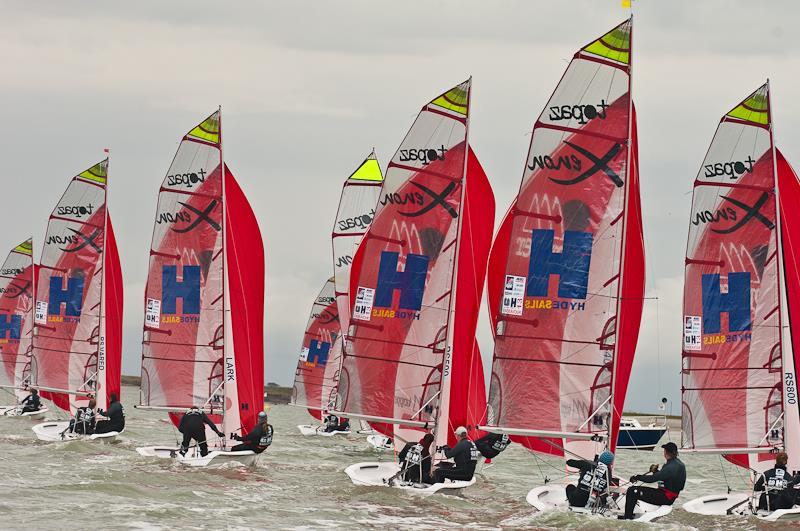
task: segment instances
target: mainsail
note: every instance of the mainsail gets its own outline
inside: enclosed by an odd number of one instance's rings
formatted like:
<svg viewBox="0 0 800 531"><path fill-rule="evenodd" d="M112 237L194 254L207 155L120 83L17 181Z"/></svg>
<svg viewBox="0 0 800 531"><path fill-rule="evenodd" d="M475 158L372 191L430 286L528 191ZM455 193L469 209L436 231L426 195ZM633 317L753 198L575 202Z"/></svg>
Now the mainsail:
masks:
<svg viewBox="0 0 800 531"><path fill-rule="evenodd" d="M487 414L488 430L512 435L512 439L537 452L561 455L567 450L591 459L603 446L614 448L638 334L644 291L644 258L639 195L635 116L630 91L632 24L629 19L581 49L575 55L546 106L535 123L519 193L505 217L492 248L489 269L489 307L495 334L495 347Z"/></svg>
<svg viewBox="0 0 800 531"><path fill-rule="evenodd" d="M36 279L35 327L31 371L32 384L46 392L60 408L73 411L87 403L89 397L95 397L99 408L108 408L111 393L119 396L122 346L122 283L120 262L110 217L107 212L108 158L74 177L50 216Z"/></svg>
<svg viewBox="0 0 800 531"><path fill-rule="evenodd" d="M797 199L798 182L787 162L781 157L776 161L768 84L764 85L723 116L695 181L686 256L684 298L682 372L682 432L684 448L699 451L725 452L732 462L758 470L770 467L773 460L767 454L778 448L796 448L800 441L800 419L797 406L795 363L791 341L785 340L786 312L782 278L785 262L788 297L797 304L797 247L790 229L798 227L792 199ZM778 195L782 204L793 205L776 217ZM790 467L797 468L800 458L790 451ZM779 188L779 184L786 187L787 199Z"/></svg>
<svg viewBox="0 0 800 531"><path fill-rule="evenodd" d="M18 401L23 399L28 393L26 388L30 381L33 324L34 269L31 238L13 248L0 268L0 360L2 364L0 371L0 386L14 393Z"/></svg>
<svg viewBox="0 0 800 531"><path fill-rule="evenodd" d="M263 324L264 252L262 239L255 215L233 175L223 162L221 116L218 110L184 136L160 189L153 233L145 301L140 407L176 412L195 406L203 408L223 429L226 434L248 432L255 424L257 415L263 408ZM224 446L225 441L217 441L214 446Z"/></svg>
<svg viewBox="0 0 800 531"><path fill-rule="evenodd" d="M350 322L339 385L342 414L367 421L397 443L418 438L422 430L435 429L437 444L453 443L452 430L459 425L468 426L474 434L483 412L482 369L474 335L492 228L494 201L486 177L468 146L468 123L471 81L465 81L425 105L390 162L373 221L359 247L353 262L350 286Z"/></svg>
<svg viewBox="0 0 800 531"><path fill-rule="evenodd" d="M318 420L322 418L321 412L328 410L335 400L337 374L341 351L340 315L338 313L334 287L334 278L329 278L315 299L308 321L301 346L301 351L294 382L292 401L294 405L307 407L310 414Z"/></svg>

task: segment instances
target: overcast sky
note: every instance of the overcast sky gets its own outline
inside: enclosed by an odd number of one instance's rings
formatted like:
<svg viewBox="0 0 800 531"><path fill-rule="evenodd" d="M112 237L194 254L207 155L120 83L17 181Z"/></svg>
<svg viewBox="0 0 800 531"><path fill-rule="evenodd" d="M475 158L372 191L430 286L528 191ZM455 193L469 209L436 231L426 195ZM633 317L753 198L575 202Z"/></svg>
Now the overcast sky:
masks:
<svg viewBox="0 0 800 531"><path fill-rule="evenodd" d="M374 146L383 165L391 157L420 108L429 99L473 75L470 140L491 181L496 198L498 223L518 189L533 124L575 51L628 17L617 0L415 1L150 1L126 2L2 2L1 48L3 203L0 248L7 249L33 233L38 257L48 215L71 177L103 157L102 148L111 148L109 205L120 249L125 283L124 374L139 374L143 293L157 191L182 135L222 104L226 161L248 196L259 219L267 253L266 379L290 386L308 310L323 281L332 274L330 232L343 180ZM635 2L633 92L638 111L642 197L646 246L648 299L626 408L652 411L663 394L679 404L683 266L692 182L721 116L770 77L777 143L791 162L800 160L799 42L796 33L800 4L795 0L763 2L722 0L640 0ZM479 335L486 365L490 363L493 342L484 311Z"/></svg>

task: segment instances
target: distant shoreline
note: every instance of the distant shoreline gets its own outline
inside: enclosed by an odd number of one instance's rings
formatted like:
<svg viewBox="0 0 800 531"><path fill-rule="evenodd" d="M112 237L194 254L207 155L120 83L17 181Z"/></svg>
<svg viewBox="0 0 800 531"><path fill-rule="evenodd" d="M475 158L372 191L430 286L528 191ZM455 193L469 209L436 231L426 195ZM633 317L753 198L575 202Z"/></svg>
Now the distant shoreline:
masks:
<svg viewBox="0 0 800 531"><path fill-rule="evenodd" d="M287 404L290 402L292 394L292 387L283 387L273 383L268 383L264 388L265 402L272 404ZM121 384L125 386L130 386L139 387L141 383L141 377L132 375L121 375Z"/></svg>

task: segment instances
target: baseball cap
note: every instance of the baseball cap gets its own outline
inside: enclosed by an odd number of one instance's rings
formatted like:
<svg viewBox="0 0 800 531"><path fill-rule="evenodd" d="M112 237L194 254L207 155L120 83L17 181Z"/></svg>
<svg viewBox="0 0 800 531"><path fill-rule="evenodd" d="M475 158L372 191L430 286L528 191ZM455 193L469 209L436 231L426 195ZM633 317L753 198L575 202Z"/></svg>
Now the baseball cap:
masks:
<svg viewBox="0 0 800 531"><path fill-rule="evenodd" d="M677 455L678 453L678 449L677 445L673 442L669 442L665 444L660 447L664 449L668 452L672 454Z"/></svg>
<svg viewBox="0 0 800 531"><path fill-rule="evenodd" d="M463 426L458 426L454 432L454 433L458 435L466 435L467 433L467 429Z"/></svg>

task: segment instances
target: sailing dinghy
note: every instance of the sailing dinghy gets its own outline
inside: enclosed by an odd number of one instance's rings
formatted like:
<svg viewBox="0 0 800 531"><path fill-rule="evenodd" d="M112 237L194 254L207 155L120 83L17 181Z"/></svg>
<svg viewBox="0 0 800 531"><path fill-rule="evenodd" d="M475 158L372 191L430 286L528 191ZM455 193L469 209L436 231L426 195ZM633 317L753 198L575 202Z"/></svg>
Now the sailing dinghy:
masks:
<svg viewBox="0 0 800 531"><path fill-rule="evenodd" d="M321 421L323 414L336 408L341 361L341 352L349 321L349 286L351 265L360 241L373 220L383 178L374 150L344 182L331 236L333 252L334 275L325 285L314 303L305 333L296 375L292 404L301 405L306 404L311 415ZM305 435L333 436L339 434L348 434L352 431L326 431L324 426L302 425L297 428ZM378 439L385 440L383 436L377 435L361 420L362 426L358 433L373 436Z"/></svg>
<svg viewBox="0 0 800 531"><path fill-rule="evenodd" d="M264 409L263 346L264 250L257 221L249 203L233 175L224 163L222 138L221 113L219 109L184 136L160 189L154 226L145 296L145 320L143 333L140 402L136 408L168 412L175 426L179 425L181 413L196 405L227 435L245 435L255 426L258 413ZM180 454L178 445L136 448L142 456L172 458L185 465L197 467L230 463L255 464L258 456L251 450L231 452L227 438L218 438L207 426L206 433L210 452L204 457L195 445L185 456Z"/></svg>
<svg viewBox="0 0 800 531"><path fill-rule="evenodd" d="M790 471L800 469L800 414L797 403L795 354L800 348L800 321L800 215L797 208L800 186L795 172L774 145L769 87L767 82L722 118L694 184L685 269L683 362L682 367L682 452L723 454L727 460L753 473L753 480L775 464L774 452L788 451ZM757 510L760 492L728 492L696 498L682 505L685 510L705 515L752 514L767 521L798 518L800 507L773 511Z"/></svg>
<svg viewBox="0 0 800 531"><path fill-rule="evenodd" d="M31 375L32 384L60 408L74 415L78 408L87 406L90 398L95 398L98 408L108 410L112 393L120 397L121 373L123 288L120 261L111 220L107 210L108 158L73 178L50 216L36 277L36 294ZM48 442L79 439L114 441L120 432L87 435L68 432L69 420L38 424L32 428L38 439Z"/></svg>
<svg viewBox="0 0 800 531"><path fill-rule="evenodd" d="M14 405L0 407L0 417L22 417L38 420L42 419L49 410L43 403L38 411L23 412L20 402L31 393L30 380L34 309L35 278L31 238L13 248L0 269L0 360L2 364L0 371L0 388L10 393L16 402Z"/></svg>
<svg viewBox="0 0 800 531"><path fill-rule="evenodd" d="M483 374L475 333L494 216L494 199L487 179L468 143L468 131L471 79L443 93L424 106L389 164L374 219L362 240L352 264L349 298L352 311L338 389L341 408L335 414L369 422L379 432L392 439L398 449L409 441L417 442L426 432L433 432L436 446L455 444L454 428L465 425L474 439L486 404ZM473 484L475 479L424 485L395 480L400 468L396 462L364 462L349 466L345 471L355 485L388 486L428 494L444 489L460 489ZM434 464L444 459L436 455Z"/></svg>
<svg viewBox="0 0 800 531"><path fill-rule="evenodd" d="M314 301L304 335L293 388L292 405L305 407L314 418L321 421L325 412L332 409L336 393L336 381L342 345L338 313L334 288L334 280L332 276L326 282ZM297 426L303 436L317 435L330 437L336 435L347 435L351 430L342 430L326 431L324 425L314 425L306 424Z"/></svg>
<svg viewBox="0 0 800 531"><path fill-rule="evenodd" d="M489 264L489 307L496 339L485 430L509 435L513 441L537 453L591 461L603 450L615 451L623 405L637 341L644 294L644 256L639 193L635 114L631 98L632 20L627 20L577 51L534 127L519 193L504 219L494 243ZM532 489L525 499L540 511L568 508L565 490L569 477ZM670 511L640 504L638 520L651 520ZM599 512L597 507L571 509L577 512ZM619 513L603 510L603 514L614 517Z"/></svg>

